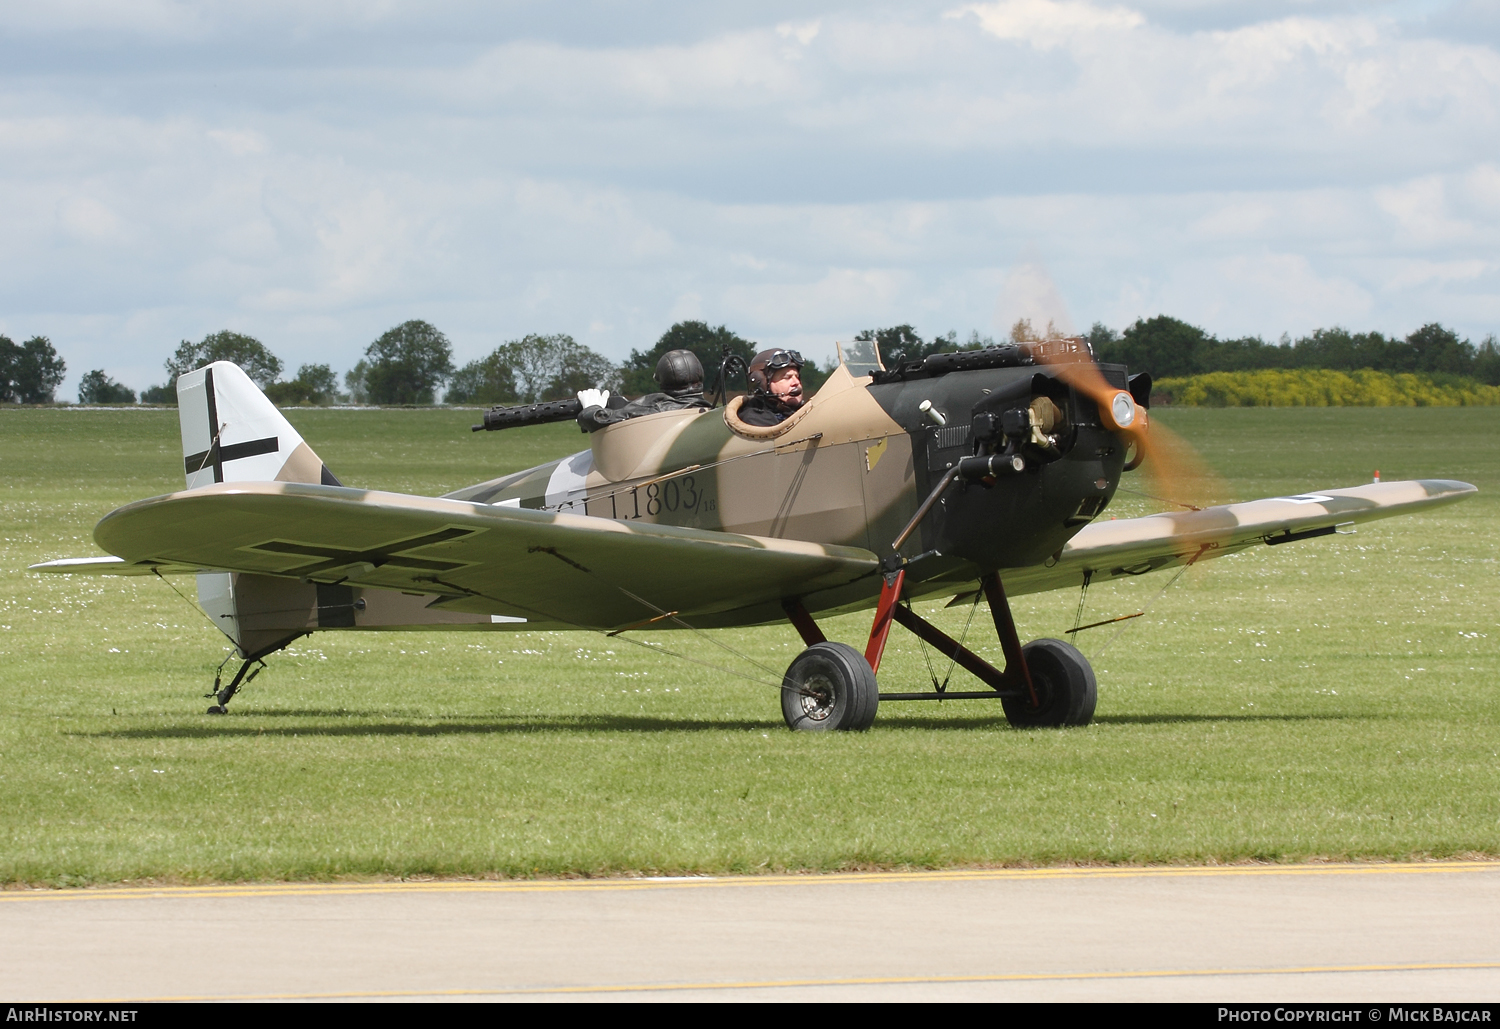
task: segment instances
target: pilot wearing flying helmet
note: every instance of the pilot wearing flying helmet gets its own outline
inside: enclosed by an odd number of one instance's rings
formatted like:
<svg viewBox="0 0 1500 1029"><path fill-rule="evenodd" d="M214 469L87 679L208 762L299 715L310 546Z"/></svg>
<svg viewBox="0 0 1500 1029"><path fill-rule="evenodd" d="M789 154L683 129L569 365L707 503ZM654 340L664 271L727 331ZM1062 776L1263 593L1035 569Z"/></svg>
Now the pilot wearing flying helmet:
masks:
<svg viewBox="0 0 1500 1029"><path fill-rule="evenodd" d="M748 365L748 377L753 394L743 402L738 412L739 420L754 426L774 426L784 420L801 407L804 401L800 371L804 364L801 354L795 350L774 349L759 352Z"/></svg>

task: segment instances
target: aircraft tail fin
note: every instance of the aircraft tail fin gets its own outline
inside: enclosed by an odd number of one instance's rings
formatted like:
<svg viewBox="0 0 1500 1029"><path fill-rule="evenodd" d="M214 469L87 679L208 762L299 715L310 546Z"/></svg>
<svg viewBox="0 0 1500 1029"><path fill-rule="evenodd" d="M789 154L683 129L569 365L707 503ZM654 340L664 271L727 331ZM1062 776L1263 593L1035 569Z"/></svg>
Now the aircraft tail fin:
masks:
<svg viewBox="0 0 1500 1029"><path fill-rule="evenodd" d="M216 362L178 377L177 389L185 474L188 488L226 481L286 481L338 486L342 485L273 404L238 366L229 362Z"/></svg>
<svg viewBox="0 0 1500 1029"><path fill-rule="evenodd" d="M336 486L342 485L274 405L235 363L216 362L178 377L177 388L185 477L189 489L218 482L286 481ZM198 572L197 583L200 604L243 657L252 659L281 648L307 631L271 625L258 612L297 606L290 602L313 588L278 577L221 572Z"/></svg>

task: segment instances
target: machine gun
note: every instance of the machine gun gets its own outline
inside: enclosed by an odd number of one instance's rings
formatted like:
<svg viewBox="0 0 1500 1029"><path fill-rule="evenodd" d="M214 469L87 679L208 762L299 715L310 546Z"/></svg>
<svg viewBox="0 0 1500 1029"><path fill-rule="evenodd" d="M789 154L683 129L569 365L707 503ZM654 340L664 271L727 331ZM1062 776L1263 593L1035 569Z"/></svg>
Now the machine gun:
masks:
<svg viewBox="0 0 1500 1029"><path fill-rule="evenodd" d="M575 419L584 408L577 398L568 399L517 406L495 406L484 413L482 424L472 426L472 431L493 431L514 427L564 421Z"/></svg>

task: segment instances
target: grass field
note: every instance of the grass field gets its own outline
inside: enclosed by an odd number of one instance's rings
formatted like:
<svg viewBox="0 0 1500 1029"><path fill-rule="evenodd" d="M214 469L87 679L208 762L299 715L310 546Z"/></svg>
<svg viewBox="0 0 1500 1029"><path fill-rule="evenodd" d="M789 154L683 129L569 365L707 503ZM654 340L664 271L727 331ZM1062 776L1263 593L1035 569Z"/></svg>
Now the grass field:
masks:
<svg viewBox="0 0 1500 1029"><path fill-rule="evenodd" d="M663 873L1053 862L1189 862L1500 854L1500 445L1500 408L1172 410L1160 413L1224 476L1226 501L1360 483L1370 478L1457 477L1480 486L1479 497L1429 515L1374 523L1355 534L1254 551L1194 569L1097 659L1101 699L1094 725L1070 731L1011 731L993 702L887 705L869 734L816 736L785 731L774 692L590 634L318 634L279 656L221 719L201 714L225 641L161 581L29 576L29 562L95 553L91 526L115 505L182 487L175 411L0 410L0 717L0 882L70 884L150 878L179 881L357 876ZM289 415L336 473L350 484L433 494L580 447L577 430L552 426L494 436L469 434L473 411L309 411ZM1058 635L1072 623L1076 593L1020 598L1015 611L1024 636ZM881 676L885 688L922 688L927 672L915 639L897 628ZM1151 576L1091 591L1088 612L1098 618L1134 610L1166 582ZM781 668L801 646L787 627L723 633L724 640ZM850 616L825 625L831 638L861 642L869 620ZM967 612L958 608L931 615L957 635ZM711 661L720 654L679 634L670 642ZM971 637L999 659L981 616ZM1111 514L1149 510L1122 497ZM1108 636L1082 641L1093 657Z"/></svg>

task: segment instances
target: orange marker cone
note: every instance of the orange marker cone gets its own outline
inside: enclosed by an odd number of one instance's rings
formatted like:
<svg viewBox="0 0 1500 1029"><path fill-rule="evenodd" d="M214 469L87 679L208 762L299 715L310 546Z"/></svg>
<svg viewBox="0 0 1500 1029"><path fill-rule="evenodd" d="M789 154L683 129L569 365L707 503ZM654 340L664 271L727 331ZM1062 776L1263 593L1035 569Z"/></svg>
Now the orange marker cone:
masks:
<svg viewBox="0 0 1500 1029"><path fill-rule="evenodd" d="M1373 482L1378 483L1381 481L1380 472L1377 468L1374 472Z"/></svg>

